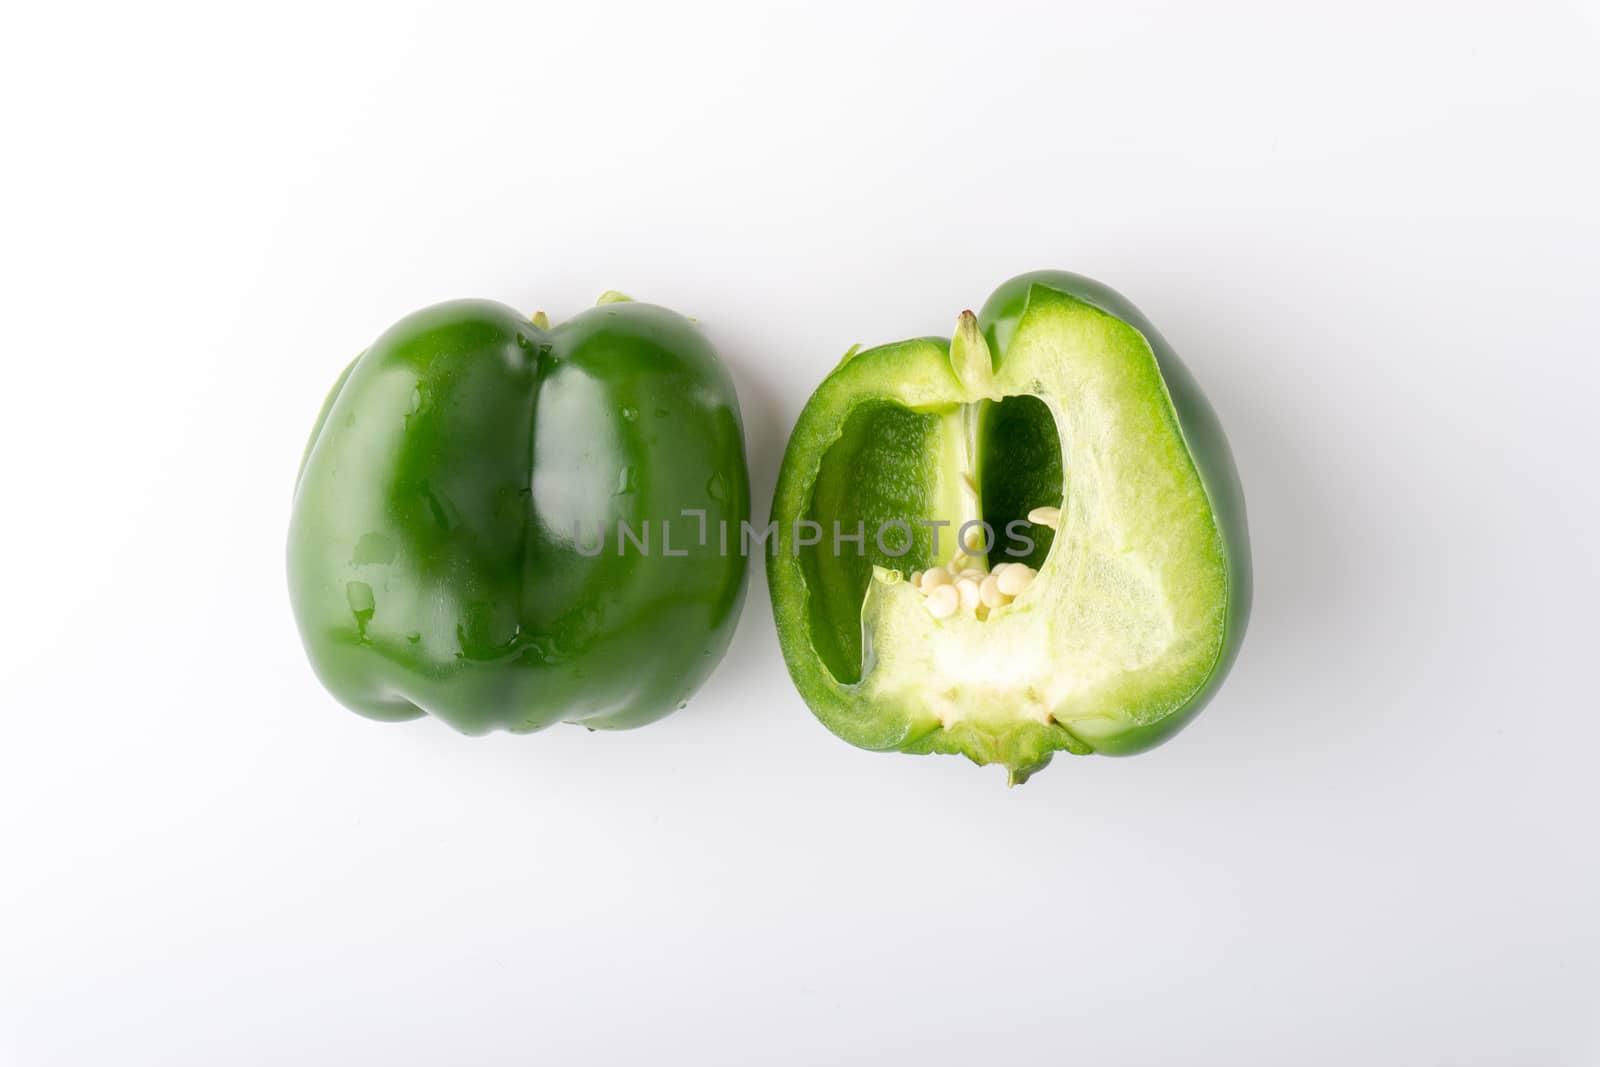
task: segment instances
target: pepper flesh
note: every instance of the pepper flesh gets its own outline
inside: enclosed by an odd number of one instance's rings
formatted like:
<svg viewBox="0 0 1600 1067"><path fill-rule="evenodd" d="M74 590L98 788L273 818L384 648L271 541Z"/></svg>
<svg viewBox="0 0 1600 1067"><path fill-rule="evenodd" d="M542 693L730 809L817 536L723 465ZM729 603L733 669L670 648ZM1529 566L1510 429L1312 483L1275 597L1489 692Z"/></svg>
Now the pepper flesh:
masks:
<svg viewBox="0 0 1600 1067"><path fill-rule="evenodd" d="M1089 278L1043 271L1007 281L975 316L963 315L951 343L931 337L854 353L820 386L795 425L772 506L780 541L769 580L781 644L796 687L825 725L859 747L917 753L948 752L1007 767L1012 782L1025 781L1057 752L1131 754L1161 743L1194 717L1220 685L1241 644L1250 602L1250 564L1242 494L1220 424L1191 377L1154 328L1124 298ZM950 614L901 575L947 564L958 548L950 534L963 522L982 518L998 534L1035 510L1060 507L1059 530L1032 525L1027 544L1012 540L988 553L987 563L1022 562L1039 573L1012 603ZM796 537L796 520L874 529L892 520L951 523L936 549L932 527L914 526L908 554L891 555L869 535L861 555Z"/></svg>
<svg viewBox="0 0 1600 1067"><path fill-rule="evenodd" d="M317 421L298 476L287 552L291 598L308 656L324 685L346 706L374 719L398 721L431 713L463 733L528 732L565 720L599 729L642 726L682 706L720 660L733 633L745 589L745 560L719 548L719 524L738 525L748 517L749 491L739 408L732 382L708 341L690 321L666 309L607 294L599 305L556 327L493 302L463 301L430 307L397 323L344 371ZM617 523L648 532L648 551L622 539Z"/></svg>

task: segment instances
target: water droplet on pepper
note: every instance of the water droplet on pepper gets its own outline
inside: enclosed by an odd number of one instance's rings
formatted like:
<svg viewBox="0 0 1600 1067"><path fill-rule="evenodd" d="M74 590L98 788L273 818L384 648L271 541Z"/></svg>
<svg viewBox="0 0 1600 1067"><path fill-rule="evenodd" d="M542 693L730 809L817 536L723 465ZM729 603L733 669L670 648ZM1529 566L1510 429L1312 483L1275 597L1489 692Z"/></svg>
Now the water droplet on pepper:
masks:
<svg viewBox="0 0 1600 1067"><path fill-rule="evenodd" d="M346 599L357 626L359 640L364 643L368 642L367 627L375 613L375 598L372 588L367 582L351 581L346 584Z"/></svg>

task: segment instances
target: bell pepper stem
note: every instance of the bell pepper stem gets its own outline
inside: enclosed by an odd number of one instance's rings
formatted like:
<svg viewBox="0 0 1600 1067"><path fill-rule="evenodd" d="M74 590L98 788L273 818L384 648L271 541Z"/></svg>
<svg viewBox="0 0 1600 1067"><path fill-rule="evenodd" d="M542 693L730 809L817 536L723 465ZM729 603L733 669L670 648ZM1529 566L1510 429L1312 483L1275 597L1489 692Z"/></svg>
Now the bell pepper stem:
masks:
<svg viewBox="0 0 1600 1067"><path fill-rule="evenodd" d="M976 317L971 310L961 312L950 346L950 361L955 375L966 393L968 402L988 397L992 394L994 386L992 355L987 342L979 328Z"/></svg>

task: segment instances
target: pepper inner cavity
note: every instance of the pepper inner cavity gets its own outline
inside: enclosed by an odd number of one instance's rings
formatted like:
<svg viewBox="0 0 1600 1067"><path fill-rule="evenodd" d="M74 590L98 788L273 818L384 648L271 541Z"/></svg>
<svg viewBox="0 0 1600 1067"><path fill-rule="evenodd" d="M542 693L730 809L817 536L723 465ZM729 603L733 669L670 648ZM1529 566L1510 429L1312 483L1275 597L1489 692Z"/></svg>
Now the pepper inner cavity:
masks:
<svg viewBox="0 0 1600 1067"><path fill-rule="evenodd" d="M974 530L945 565L912 572L910 578L932 616L943 619L959 614L982 620L1007 606L1031 587L1048 554L1061 518L1064 478L1060 437L1051 409L1036 396L1022 394L962 406L966 457L961 479L970 496L972 511L985 522L992 539L986 553L977 541L983 536Z"/></svg>
<svg viewBox="0 0 1600 1067"><path fill-rule="evenodd" d="M839 436L823 455L805 518L817 523L817 544L796 547L809 592L808 612L813 646L834 677L847 684L861 678L863 666L862 607L875 567L910 575L935 617L987 619L1026 592L1046 559L1055 534L1051 524L1029 521L1030 511L1062 505L1061 439L1051 409L1036 396L1022 394L918 411L887 400L864 401L846 417ZM896 519L910 525L909 551L886 554L876 542L875 532ZM982 518L994 535L989 549L955 543L962 524ZM836 523L846 537L864 529L864 540L833 544ZM906 540L903 532L891 530L886 539L892 548ZM1024 532L1032 546L1007 532ZM946 524L936 532L924 522ZM954 610L944 613L954 596Z"/></svg>

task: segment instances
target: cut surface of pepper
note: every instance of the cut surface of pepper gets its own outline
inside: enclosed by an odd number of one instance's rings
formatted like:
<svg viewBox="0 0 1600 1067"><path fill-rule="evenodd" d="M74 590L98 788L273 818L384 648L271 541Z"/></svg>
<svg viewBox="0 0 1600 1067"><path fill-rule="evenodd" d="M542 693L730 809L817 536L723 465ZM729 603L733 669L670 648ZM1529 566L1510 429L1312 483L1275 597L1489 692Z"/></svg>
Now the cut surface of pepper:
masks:
<svg viewBox="0 0 1600 1067"><path fill-rule="evenodd" d="M1190 721L1221 684L1241 644L1250 603L1250 563L1242 494L1221 425L1187 370L1136 308L1105 286L1078 275L1042 271L1008 281L976 313L962 312L950 339L924 338L857 351L816 390L792 433L773 502L780 547L769 568L773 607L786 663L803 697L827 727L859 747L915 753L960 753L981 764L999 763L1017 783L1046 766L1055 752L1129 754L1157 745ZM795 539L796 521L873 529L898 520L910 527L909 550L896 557L869 536L860 554Z"/></svg>

